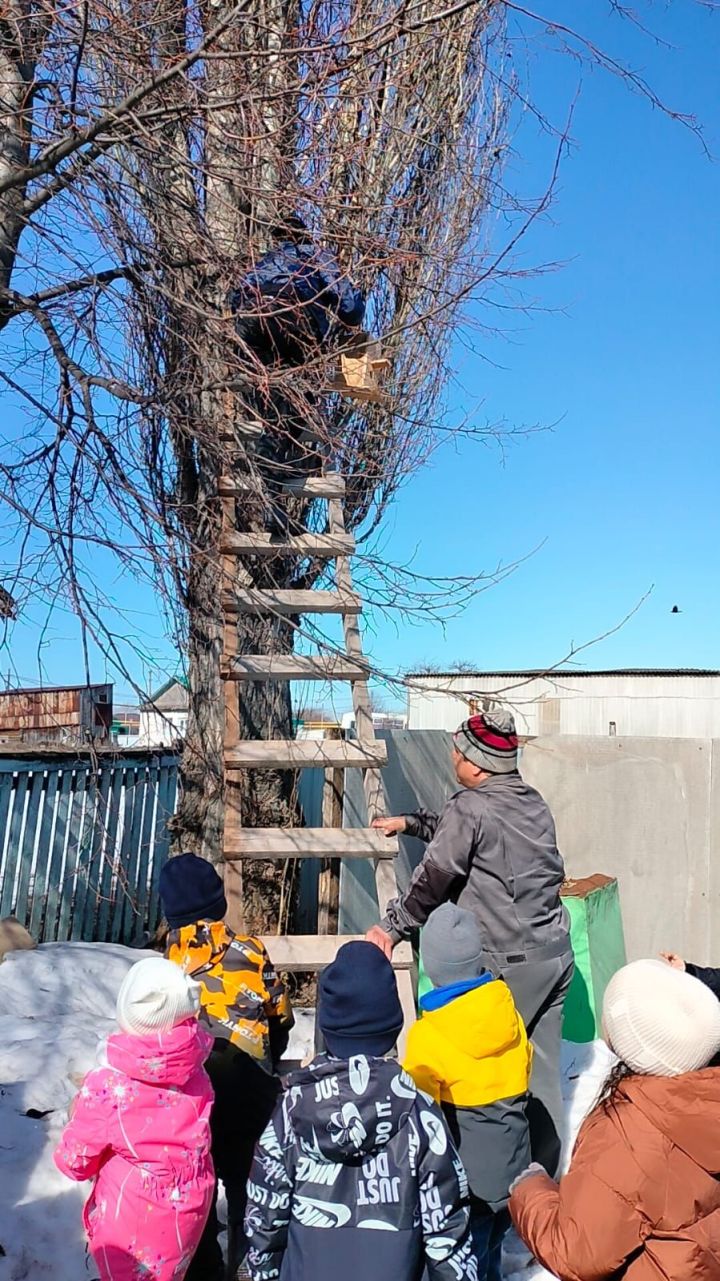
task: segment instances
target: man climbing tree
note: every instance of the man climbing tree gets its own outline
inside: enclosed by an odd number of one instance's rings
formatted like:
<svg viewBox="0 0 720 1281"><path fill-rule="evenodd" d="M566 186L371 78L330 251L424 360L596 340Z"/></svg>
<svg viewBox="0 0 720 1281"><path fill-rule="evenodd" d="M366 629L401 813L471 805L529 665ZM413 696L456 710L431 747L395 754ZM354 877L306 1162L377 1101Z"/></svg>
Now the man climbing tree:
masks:
<svg viewBox="0 0 720 1281"><path fill-rule="evenodd" d="M235 321L235 330L248 362L246 387L240 390L236 412L247 414L262 432L252 446L252 457L267 500L267 528L281 539L302 530L302 523L291 527L282 493L283 483L319 469L322 459L308 430L317 400L318 363L323 370L322 357L344 342L361 326L365 307L362 294L343 273L334 254L317 246L303 219L292 213L270 231L272 246L244 276L230 294L229 305ZM258 375L257 364L280 373L287 368L306 371L306 377L293 379L293 398L283 394L282 386L264 385Z"/></svg>
<svg viewBox="0 0 720 1281"><path fill-rule="evenodd" d="M328 349L333 340L340 343L363 323L364 301L361 293L342 272L336 257L331 253L318 247L306 225L298 215L292 215L271 231L272 247L245 275L229 297L238 338L263 365L300 366Z"/></svg>

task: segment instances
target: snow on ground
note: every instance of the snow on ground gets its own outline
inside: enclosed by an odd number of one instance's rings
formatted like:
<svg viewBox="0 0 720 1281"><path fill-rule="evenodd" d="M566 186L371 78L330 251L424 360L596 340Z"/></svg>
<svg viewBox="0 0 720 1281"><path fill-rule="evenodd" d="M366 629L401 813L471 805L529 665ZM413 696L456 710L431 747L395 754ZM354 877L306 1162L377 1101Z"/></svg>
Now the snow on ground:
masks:
<svg viewBox="0 0 720 1281"><path fill-rule="evenodd" d="M94 1066L99 1044L114 1028L115 997L126 971L143 953L119 946L83 944L48 944L34 951L10 952L0 966L0 1192L0 1241L5 1257L0 1257L0 1281L43 1281L78 1281L95 1275L90 1261L87 1266L80 1216L88 1188L72 1184L57 1171L51 1159L71 1101L85 1073Z"/></svg>
<svg viewBox="0 0 720 1281"><path fill-rule="evenodd" d="M115 1028L113 1016L116 993L129 967L146 953L116 945L72 943L41 945L37 950L9 953L0 967L0 1281L84 1281L96 1275L84 1245L80 1216L88 1185L73 1185L57 1171L51 1160L69 1105L85 1073L94 1066L100 1042ZM563 1078L570 1136L575 1133L609 1068L609 1053L600 1042L584 1046L564 1045ZM510 1239L506 1262L506 1281L544 1281L550 1275L537 1266L527 1267L527 1254L519 1241ZM299 1010L287 1058L298 1062L312 1052L313 1011Z"/></svg>

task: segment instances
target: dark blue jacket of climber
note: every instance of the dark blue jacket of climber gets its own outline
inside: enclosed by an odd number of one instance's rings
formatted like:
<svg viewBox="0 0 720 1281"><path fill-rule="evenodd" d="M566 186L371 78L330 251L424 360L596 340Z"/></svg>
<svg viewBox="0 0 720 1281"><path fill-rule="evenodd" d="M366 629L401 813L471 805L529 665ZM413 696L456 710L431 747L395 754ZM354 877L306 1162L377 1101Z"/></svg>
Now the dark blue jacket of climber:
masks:
<svg viewBox="0 0 720 1281"><path fill-rule="evenodd" d="M302 220L294 215L273 231L273 246L245 275L228 297L239 338L262 363L300 365L335 342L340 342L362 326L365 305L362 293L342 271L334 255L316 245Z"/></svg>

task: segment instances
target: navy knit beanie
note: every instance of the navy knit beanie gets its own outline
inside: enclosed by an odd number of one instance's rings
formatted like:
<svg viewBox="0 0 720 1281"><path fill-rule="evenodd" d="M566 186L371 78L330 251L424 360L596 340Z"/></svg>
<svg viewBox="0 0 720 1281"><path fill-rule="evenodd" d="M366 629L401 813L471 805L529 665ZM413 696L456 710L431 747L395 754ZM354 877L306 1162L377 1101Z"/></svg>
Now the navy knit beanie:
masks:
<svg viewBox="0 0 720 1281"><path fill-rule="evenodd" d="M363 941L353 941L342 946L338 951L336 958L322 973L318 987L319 1004L318 1012L319 1026L330 1054L338 1058L349 1058L358 1054L381 1057L393 1049L403 1025L403 1015L393 968L383 953L375 944Z"/></svg>
<svg viewBox="0 0 720 1281"><path fill-rule="evenodd" d="M178 928L203 920L221 921L227 913L227 906L223 881L209 861L191 853L185 853L168 859L161 869L159 887L160 895L166 920L171 928Z"/></svg>

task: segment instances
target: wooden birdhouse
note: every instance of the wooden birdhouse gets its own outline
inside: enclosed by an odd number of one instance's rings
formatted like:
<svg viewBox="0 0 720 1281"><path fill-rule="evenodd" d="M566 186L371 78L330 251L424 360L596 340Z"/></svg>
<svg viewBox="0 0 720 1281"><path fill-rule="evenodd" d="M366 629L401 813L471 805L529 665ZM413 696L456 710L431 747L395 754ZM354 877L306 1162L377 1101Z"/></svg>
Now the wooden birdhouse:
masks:
<svg viewBox="0 0 720 1281"><path fill-rule="evenodd" d="M382 355L380 342L364 332L344 347L340 356L340 367L330 385L330 389L357 400L373 403L380 403L385 398L381 386L381 378L390 366L390 361Z"/></svg>

